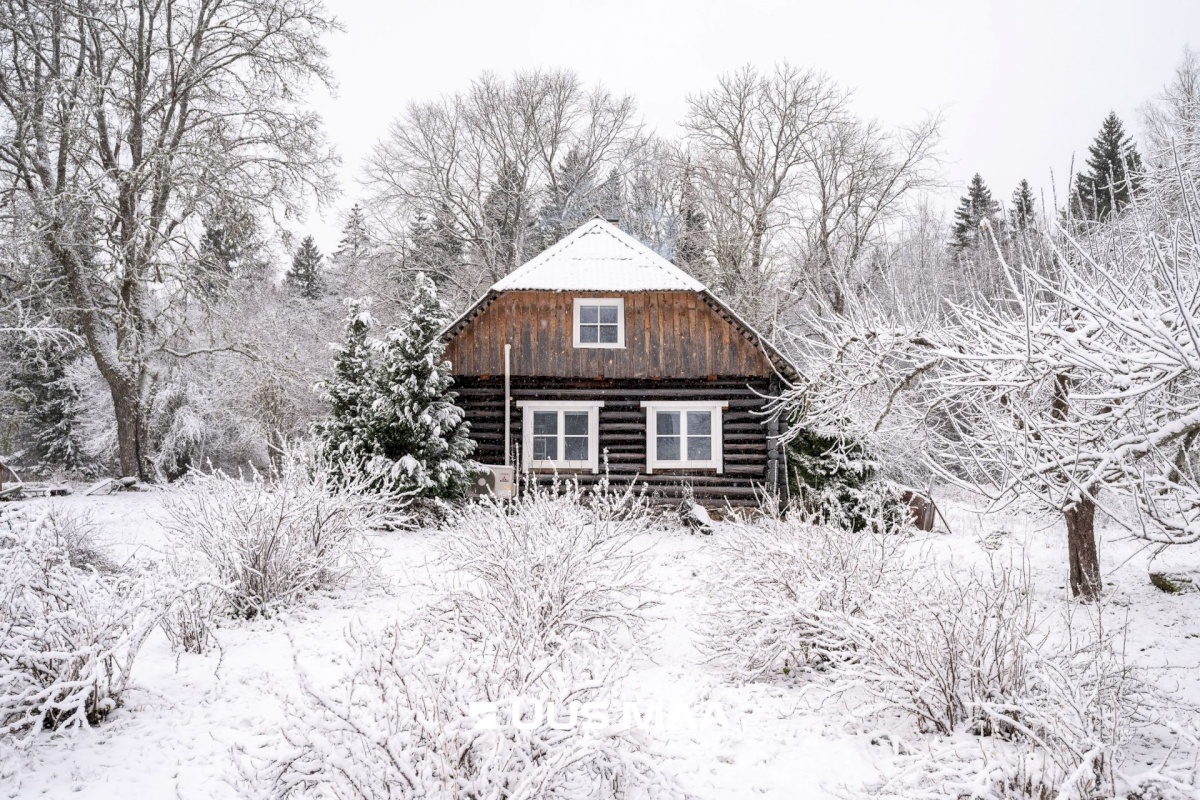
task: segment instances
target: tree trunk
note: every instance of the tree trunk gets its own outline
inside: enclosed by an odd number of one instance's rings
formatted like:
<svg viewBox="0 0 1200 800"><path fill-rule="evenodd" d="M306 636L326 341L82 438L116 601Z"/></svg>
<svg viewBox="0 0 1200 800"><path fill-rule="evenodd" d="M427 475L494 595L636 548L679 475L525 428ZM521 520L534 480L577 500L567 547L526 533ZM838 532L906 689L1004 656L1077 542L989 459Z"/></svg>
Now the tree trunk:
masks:
<svg viewBox="0 0 1200 800"><path fill-rule="evenodd" d="M1095 503L1090 495L1085 494L1078 502L1063 511L1067 529L1068 553L1071 592L1073 596L1084 601L1098 600L1101 592L1101 580L1094 529Z"/></svg>
<svg viewBox="0 0 1200 800"><path fill-rule="evenodd" d="M109 381L109 384L114 403L119 454L120 477L136 477L143 481L147 479L143 455L143 416L136 387L126 387L120 382Z"/></svg>

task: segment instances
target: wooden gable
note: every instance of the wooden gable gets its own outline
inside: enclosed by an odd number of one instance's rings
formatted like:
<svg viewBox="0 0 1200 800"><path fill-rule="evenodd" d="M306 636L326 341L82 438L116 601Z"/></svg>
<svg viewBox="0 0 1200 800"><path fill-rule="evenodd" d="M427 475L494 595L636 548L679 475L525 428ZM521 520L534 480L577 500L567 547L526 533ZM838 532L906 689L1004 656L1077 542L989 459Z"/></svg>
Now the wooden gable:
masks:
<svg viewBox="0 0 1200 800"><path fill-rule="evenodd" d="M776 372L776 365L754 335L739 325L729 312L701 291L599 292L507 291L490 298L449 331L445 357L452 362L455 376L500 376L504 370L504 343L512 344L511 371L512 376L575 378L642 379L737 377L764 377ZM576 297L620 297L624 299L625 347L616 350L573 347L573 303Z"/></svg>

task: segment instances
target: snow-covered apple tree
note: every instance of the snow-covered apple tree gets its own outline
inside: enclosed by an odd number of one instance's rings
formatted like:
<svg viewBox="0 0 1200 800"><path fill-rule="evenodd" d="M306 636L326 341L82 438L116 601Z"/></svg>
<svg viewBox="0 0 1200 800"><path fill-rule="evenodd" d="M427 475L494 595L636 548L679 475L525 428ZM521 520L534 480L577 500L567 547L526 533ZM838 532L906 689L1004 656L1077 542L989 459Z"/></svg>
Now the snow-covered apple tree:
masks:
<svg viewBox="0 0 1200 800"><path fill-rule="evenodd" d="M891 321L873 311L821 321L816 376L786 393L781 403L805 424L827 429L840 425L846 436L867 437L883 455L922 451L927 464L943 477L976 490L998 504L1020 498L1062 515L1067 529L1070 584L1073 595L1090 600L1099 595L1101 582L1094 527L1097 509L1117 519L1135 535L1160 544L1200 541L1200 200L1192 176L1181 170L1176 181L1187 188L1186 215L1173 214L1155 193L1135 200L1123 213L1081 239L1060 232L1048 236L1014 262L999 255L1009 283L1007 295L990 302L956 307L945 321Z"/></svg>

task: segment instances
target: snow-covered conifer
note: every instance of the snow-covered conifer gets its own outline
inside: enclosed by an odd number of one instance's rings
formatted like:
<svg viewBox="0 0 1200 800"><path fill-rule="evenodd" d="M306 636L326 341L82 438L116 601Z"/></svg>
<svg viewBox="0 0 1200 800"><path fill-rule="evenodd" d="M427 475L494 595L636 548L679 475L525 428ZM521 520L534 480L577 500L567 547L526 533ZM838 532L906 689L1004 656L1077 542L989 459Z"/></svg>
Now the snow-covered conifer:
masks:
<svg viewBox="0 0 1200 800"><path fill-rule="evenodd" d="M375 453L393 462L392 473L397 484L416 489L420 495L429 498L453 499L463 495L468 477L468 459L474 447L462 409L455 404L449 363L443 360L440 333L449 316L445 303L439 299L435 285L424 273L417 273L412 301L400 327L390 332L382 346L374 376L372 407L370 413L370 434L375 437Z"/></svg>
<svg viewBox="0 0 1200 800"><path fill-rule="evenodd" d="M285 277L286 284L303 297L310 300L318 299L322 293L321 263L323 256L311 236L306 236L293 258L292 265Z"/></svg>
<svg viewBox="0 0 1200 800"><path fill-rule="evenodd" d="M371 410L374 403L373 354L369 334L374 325L370 312L362 300L349 300L347 304L349 312L344 325L344 342L336 351L334 376L323 388L330 407L330 416L316 425L316 434L319 446L337 480L345 479L366 465L377 452L378 433L372 430Z"/></svg>

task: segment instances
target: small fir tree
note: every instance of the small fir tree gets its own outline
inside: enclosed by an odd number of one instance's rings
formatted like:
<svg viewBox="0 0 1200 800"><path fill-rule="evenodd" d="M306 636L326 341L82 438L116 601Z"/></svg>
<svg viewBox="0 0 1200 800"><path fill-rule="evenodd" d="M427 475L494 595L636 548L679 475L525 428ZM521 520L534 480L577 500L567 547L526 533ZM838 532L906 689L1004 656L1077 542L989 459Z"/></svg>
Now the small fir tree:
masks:
<svg viewBox="0 0 1200 800"><path fill-rule="evenodd" d="M3 386L13 399L22 432L21 443L29 460L36 462L43 472L59 469L74 473L89 474L96 466L84 453L79 417L82 401L79 390L67 375L67 366L79 356L79 347L67 341L50 339L41 341L19 340L11 348L13 368Z"/></svg>
<svg viewBox="0 0 1200 800"><path fill-rule="evenodd" d="M366 219L365 213L360 204L355 203L347 215L341 239L337 250L334 255L335 259L356 262L367 254L371 245L372 239Z"/></svg>
<svg viewBox="0 0 1200 800"><path fill-rule="evenodd" d="M292 265L285 277L286 284L294 291L306 299L315 300L322 295L321 264L323 257L311 236L305 236L293 258Z"/></svg>
<svg viewBox="0 0 1200 800"><path fill-rule="evenodd" d="M1035 228L1036 224L1034 195L1027 181L1023 179L1014 190L1011 201L1012 205L1009 215L1010 223L1014 230L1021 232L1031 231Z"/></svg>
<svg viewBox="0 0 1200 800"><path fill-rule="evenodd" d="M1109 113L1089 150L1088 171L1077 176L1073 201L1073 209L1075 217L1091 221L1103 221L1129 203L1139 188L1143 169L1140 156L1131 137L1125 133L1122 122L1113 111Z"/></svg>
<svg viewBox="0 0 1200 800"><path fill-rule="evenodd" d="M374 325L372 317L361 301L351 300L347 302L349 312L344 325L344 340L337 350L334 361L334 377L322 387L330 409L329 417L319 423L315 431L319 448L327 458L336 480L346 478L367 466L378 453L379 431L373 427L373 408L375 403L374 356L370 333Z"/></svg>
<svg viewBox="0 0 1200 800"><path fill-rule="evenodd" d="M976 250L983 241L981 229L982 222L987 221L993 225L997 224L1001 206L992 198L991 193L980 174L976 173L969 184L967 194L961 198L959 206L955 212L955 222L953 226L951 248L958 252Z"/></svg>
<svg viewBox="0 0 1200 800"><path fill-rule="evenodd" d="M791 495L806 512L829 522L842 522L855 531L865 530L875 520L880 520L888 531L898 528L902 522L903 512L897 500L882 480L880 463L864 442L847 438L831 433L824 433L793 423L795 431L787 446L788 481Z"/></svg>
<svg viewBox="0 0 1200 800"><path fill-rule="evenodd" d="M474 443L469 437L463 410L455 404L449 363L443 360L440 333L449 318L448 307L439 299L434 282L421 272L417 274L412 302L400 327L390 332L379 353L379 363L374 375L374 396L371 430L379 434L378 453L394 463L393 475L397 484L417 490L420 497L457 500L464 495L468 484Z"/></svg>

